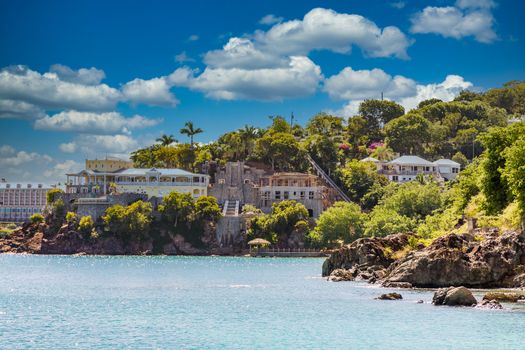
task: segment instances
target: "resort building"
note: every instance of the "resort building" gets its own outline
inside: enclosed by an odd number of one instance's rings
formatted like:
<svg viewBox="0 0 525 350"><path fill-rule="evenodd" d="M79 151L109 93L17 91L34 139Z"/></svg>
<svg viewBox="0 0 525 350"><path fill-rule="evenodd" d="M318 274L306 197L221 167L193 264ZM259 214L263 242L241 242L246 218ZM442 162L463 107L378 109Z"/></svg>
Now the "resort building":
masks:
<svg viewBox="0 0 525 350"><path fill-rule="evenodd" d="M86 160L86 169L74 174L67 174L66 189L66 193L93 193L97 194L118 193L129 193L144 194L150 197L163 197L173 191L184 193L191 193L194 198L207 195L207 190L209 182L209 176L207 175L193 173L180 169L161 169L153 168L149 169L135 168L129 167L130 163L125 161L113 160L96 161L90 160Z"/></svg>
<svg viewBox="0 0 525 350"><path fill-rule="evenodd" d="M0 182L0 221L17 222L22 222L28 220L30 216L36 213L41 213L45 207L46 203L46 195L48 191L57 187L54 185L36 183L14 183Z"/></svg>
<svg viewBox="0 0 525 350"><path fill-rule="evenodd" d="M419 174L428 175L432 175L438 179L451 180L456 177L460 170L460 164L448 159L441 159L434 162L429 161L417 156L402 156L388 162L382 162L374 158L370 157L364 159L361 161L373 162L378 169L378 173L385 175L391 182L406 182L414 180Z"/></svg>

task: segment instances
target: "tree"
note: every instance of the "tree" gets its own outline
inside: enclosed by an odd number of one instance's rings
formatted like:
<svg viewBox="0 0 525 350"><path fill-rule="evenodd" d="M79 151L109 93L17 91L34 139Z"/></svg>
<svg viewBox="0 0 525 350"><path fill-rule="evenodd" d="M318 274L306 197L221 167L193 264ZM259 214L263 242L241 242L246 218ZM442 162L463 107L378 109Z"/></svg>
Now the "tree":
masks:
<svg viewBox="0 0 525 350"><path fill-rule="evenodd" d="M259 159L270 164L273 168L281 171L300 170L305 168L305 153L292 134L281 132L274 133L268 133L256 141L255 156Z"/></svg>
<svg viewBox="0 0 525 350"><path fill-rule="evenodd" d="M388 210L394 211L400 215L416 219L423 219L428 215L430 215L433 211L442 207L445 199L441 189L436 182L431 182L423 184L416 181L412 181L397 186L392 193L384 196L381 202L380 206Z"/></svg>
<svg viewBox="0 0 525 350"><path fill-rule="evenodd" d="M162 213L163 220L167 222L174 227L177 227L181 223L189 223L191 220L191 215L193 214L195 206L191 193L181 193L173 191L163 198L162 204L159 205L159 212Z"/></svg>
<svg viewBox="0 0 525 350"><path fill-rule="evenodd" d="M467 166L468 162L468 160L464 154L458 151L454 155L451 159L456 162L460 164L462 168L465 168Z"/></svg>
<svg viewBox="0 0 525 350"><path fill-rule="evenodd" d="M325 113L319 113L310 119L307 124L306 129L309 135L325 135L331 137L338 136L342 134L343 128L343 118L335 116L330 115Z"/></svg>
<svg viewBox="0 0 525 350"><path fill-rule="evenodd" d="M356 203L360 203L367 193L371 190L374 185L385 186L388 184L388 180L382 175L378 174L375 164L368 162L359 161L354 159L346 164L345 168L340 170L339 176L343 184L343 186L350 199Z"/></svg>
<svg viewBox="0 0 525 350"><path fill-rule="evenodd" d="M392 234L413 232L417 226L416 220L399 214L395 210L387 209L378 205L371 213L368 220L365 223L365 235L374 237L375 236L383 237Z"/></svg>
<svg viewBox="0 0 525 350"><path fill-rule="evenodd" d="M64 191L58 188L54 188L49 190L48 190L46 194L46 200L47 204L52 204L58 199L58 195L64 193Z"/></svg>
<svg viewBox="0 0 525 350"><path fill-rule="evenodd" d="M128 240L137 238L140 239L148 234L152 218L151 219L152 205L148 202L144 202L139 200L127 206L117 205L112 206L106 209L105 215L102 217L106 227L106 229L123 239Z"/></svg>
<svg viewBox="0 0 525 350"><path fill-rule="evenodd" d="M344 243L348 243L362 236L364 232L364 226L365 218L357 204L345 202L336 202L333 206L329 208L321 214L311 236L324 245L331 245L340 241Z"/></svg>
<svg viewBox="0 0 525 350"><path fill-rule="evenodd" d="M424 100L418 103L417 109L420 109L426 106L432 105L432 104L440 102L444 102L441 100L436 98L432 98L430 99Z"/></svg>
<svg viewBox="0 0 525 350"><path fill-rule="evenodd" d="M219 206L215 197L209 196L201 196L196 200L195 205L195 213L198 220L207 220L215 222L222 216L221 211Z"/></svg>
<svg viewBox="0 0 525 350"><path fill-rule="evenodd" d="M394 151L403 154L423 154L425 144L429 142L431 137L430 130L430 122L417 113L411 113L392 120L387 124L386 124L384 129L387 145Z"/></svg>
<svg viewBox="0 0 525 350"><path fill-rule="evenodd" d="M179 142L172 136L174 135L167 135L165 134L160 137L156 139L156 141L161 143L162 146L168 146L172 144L172 143Z"/></svg>
<svg viewBox="0 0 525 350"><path fill-rule="evenodd" d="M185 127L180 130L180 133L186 135L190 138L190 141L191 149L193 149L194 142L193 138L195 137L193 136L203 132L204 131L200 128L195 128L193 122L189 121L185 123Z"/></svg>
<svg viewBox="0 0 525 350"><path fill-rule="evenodd" d="M43 215L39 213L36 213L32 215L31 214L30 221L33 224L39 224L43 222L44 220L44 219Z"/></svg>
<svg viewBox="0 0 525 350"><path fill-rule="evenodd" d="M254 126L245 125L243 129L239 129L238 133L239 135L242 147L243 159L247 159L250 154L252 153L255 146L255 140L260 136L260 132L258 128L252 127Z"/></svg>
<svg viewBox="0 0 525 350"><path fill-rule="evenodd" d="M66 217L66 222L71 223L75 222L77 218L77 217L76 213L72 212L67 212Z"/></svg>
<svg viewBox="0 0 525 350"><path fill-rule="evenodd" d="M388 122L405 114L404 108L400 105L392 101L384 100L376 100L372 99L370 100L366 100L361 103L359 107L359 115L363 117L368 120L370 124L374 124L380 127Z"/></svg>
<svg viewBox="0 0 525 350"><path fill-rule="evenodd" d="M84 234L86 234L90 233L94 226L94 222L91 216L87 215L89 216L83 216L80 220L78 226L79 231Z"/></svg>

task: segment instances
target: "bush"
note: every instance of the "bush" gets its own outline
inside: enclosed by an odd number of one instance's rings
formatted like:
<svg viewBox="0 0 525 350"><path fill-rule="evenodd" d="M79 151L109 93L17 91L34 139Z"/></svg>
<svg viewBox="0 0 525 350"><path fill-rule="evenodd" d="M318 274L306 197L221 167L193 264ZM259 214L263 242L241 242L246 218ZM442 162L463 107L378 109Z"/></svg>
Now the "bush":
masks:
<svg viewBox="0 0 525 350"><path fill-rule="evenodd" d="M94 225L94 224L93 220L91 216L84 216L80 219L78 227L79 231L85 234L89 233L92 229Z"/></svg>
<svg viewBox="0 0 525 350"><path fill-rule="evenodd" d="M195 205L195 213L197 218L201 220L208 220L216 222L220 218L222 214L219 206L215 197L209 196L201 196L196 200Z"/></svg>
<svg viewBox="0 0 525 350"><path fill-rule="evenodd" d="M191 194L187 193L180 193L175 191L170 193L163 198L162 204L159 205L159 212L162 213L163 220L176 228L178 226L179 222L183 223L187 223L191 221L193 213L195 208L195 204Z"/></svg>
<svg viewBox="0 0 525 350"><path fill-rule="evenodd" d="M427 215L431 214L434 210L442 208L445 200L445 197L442 190L437 184L433 182L426 184L422 184L416 181L412 181L401 185L391 194L386 196L382 201L381 206L386 209L391 210L402 216L417 219L424 219Z"/></svg>
<svg viewBox="0 0 525 350"><path fill-rule="evenodd" d="M33 224L38 224L43 222L44 220L44 219L43 215L39 213L34 213L30 218L30 222Z"/></svg>
<svg viewBox="0 0 525 350"><path fill-rule="evenodd" d="M53 204L57 198L57 194L63 193L65 192L60 189L56 188L54 188L47 191L46 196L46 200L48 204Z"/></svg>
<svg viewBox="0 0 525 350"><path fill-rule="evenodd" d="M137 201L128 206L115 205L106 209L105 216L103 216L103 220L107 229L122 238L127 239L138 237L139 238L148 234L150 229L152 207L150 202Z"/></svg>
<svg viewBox="0 0 525 350"><path fill-rule="evenodd" d="M314 241L330 245L339 242L348 243L358 238L362 237L364 230L364 221L365 216L361 213L360 207L356 203L340 202L336 202L333 206L322 213L317 222L317 224L310 237Z"/></svg>
<svg viewBox="0 0 525 350"><path fill-rule="evenodd" d="M394 210L377 207L371 212L369 219L365 224L365 236L386 236L392 234L413 232L417 226L417 220L401 215Z"/></svg>
<svg viewBox="0 0 525 350"><path fill-rule="evenodd" d="M72 212L67 212L66 216L66 220L68 223L72 223L76 221L77 217L76 213Z"/></svg>

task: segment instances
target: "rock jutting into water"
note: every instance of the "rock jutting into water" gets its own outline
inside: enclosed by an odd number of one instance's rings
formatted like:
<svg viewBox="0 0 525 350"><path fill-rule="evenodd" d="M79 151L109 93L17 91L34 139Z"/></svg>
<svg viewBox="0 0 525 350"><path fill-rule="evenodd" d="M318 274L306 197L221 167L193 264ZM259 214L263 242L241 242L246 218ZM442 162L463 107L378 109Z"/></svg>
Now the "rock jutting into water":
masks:
<svg viewBox="0 0 525 350"><path fill-rule="evenodd" d="M432 303L435 305L460 306L473 306L477 304L477 301L470 290L462 286L456 287L443 288L436 291L433 297Z"/></svg>
<svg viewBox="0 0 525 350"><path fill-rule="evenodd" d="M366 280L372 283L379 282L384 286L394 288L423 287L445 287L462 285L468 287L485 288L508 287L525 287L525 233L509 231L499 235L495 233L486 233L481 241L468 234L463 235L449 234L435 240L427 247L417 247L413 249L408 246L409 235L403 234L392 235L382 238L362 238L333 252L323 265L323 276L328 276L336 269L345 269L350 271L356 280ZM396 260L391 257L405 249L411 251Z"/></svg>
<svg viewBox="0 0 525 350"><path fill-rule="evenodd" d="M504 308L503 307L497 300L482 300L477 306L476 304L476 308L489 309L497 310L500 309L500 310Z"/></svg>
<svg viewBox="0 0 525 350"><path fill-rule="evenodd" d="M523 294L518 293L514 292L488 292L483 296L483 300L494 300L500 302L504 302L515 303L519 301L517 300L525 300L525 295Z"/></svg>
<svg viewBox="0 0 525 350"><path fill-rule="evenodd" d="M401 294L393 292L391 293L382 294L381 296L380 296L375 299L382 300L398 300L403 299Z"/></svg>

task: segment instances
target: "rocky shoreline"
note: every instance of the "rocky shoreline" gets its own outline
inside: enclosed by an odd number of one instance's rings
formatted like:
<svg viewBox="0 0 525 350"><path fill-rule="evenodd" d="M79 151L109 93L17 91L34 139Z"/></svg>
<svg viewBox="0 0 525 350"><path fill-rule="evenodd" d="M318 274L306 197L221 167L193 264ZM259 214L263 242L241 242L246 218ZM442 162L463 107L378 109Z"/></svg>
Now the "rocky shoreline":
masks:
<svg viewBox="0 0 525 350"><path fill-rule="evenodd" d="M385 287L402 288L418 287L423 288L440 288L454 286L462 286L472 288L525 288L525 232L508 231L500 234L495 230L483 232L479 231L464 235L448 234L437 239L426 247L422 246L410 247L410 251L396 259L409 245L410 235L404 234L393 235L382 238L362 238L333 252L323 265L322 275L332 281L360 280L380 284Z"/></svg>

